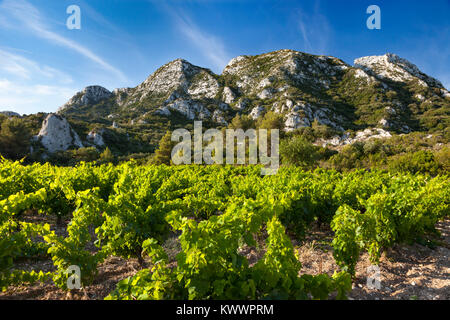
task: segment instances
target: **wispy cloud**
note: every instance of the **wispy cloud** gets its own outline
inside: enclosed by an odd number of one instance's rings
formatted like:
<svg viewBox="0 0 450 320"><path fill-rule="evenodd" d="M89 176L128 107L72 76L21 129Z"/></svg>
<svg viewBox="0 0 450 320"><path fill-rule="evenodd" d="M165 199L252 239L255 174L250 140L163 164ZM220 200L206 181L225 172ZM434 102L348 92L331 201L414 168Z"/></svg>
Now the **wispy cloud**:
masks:
<svg viewBox="0 0 450 320"><path fill-rule="evenodd" d="M204 56L213 66L217 71L221 71L227 64L231 58L229 54L227 53L225 44L219 37L204 30L193 22L191 18L187 12L181 8L175 9L166 4L164 8L172 19L176 27L183 36L193 45L199 50L200 54Z"/></svg>
<svg viewBox="0 0 450 320"><path fill-rule="evenodd" d="M45 21L44 17L36 7L24 0L4 0L0 5L0 20L4 21L2 25L3 27L26 29L32 32L37 36L74 51L88 59L94 62L105 70L114 73L121 81L126 81L125 75L118 69L113 66L84 46L74 41L64 37L51 30L49 26L43 21ZM15 23L11 21L16 19Z"/></svg>
<svg viewBox="0 0 450 320"><path fill-rule="evenodd" d="M0 49L0 72L3 73L9 74L9 76L20 78L26 80L30 80L34 77L39 78L46 78L50 80L56 80L59 82L68 84L74 82L71 76L63 72L51 67L45 65L41 66L36 62L22 56Z"/></svg>
<svg viewBox="0 0 450 320"><path fill-rule="evenodd" d="M49 109L49 105L56 103L62 105L73 95L74 89L60 86L35 84L37 85L22 84L24 82L11 81L4 78L0 78L0 92L3 92L0 96L0 111L3 110L14 111L20 113L35 113L41 111L55 111Z"/></svg>
<svg viewBox="0 0 450 320"><path fill-rule="evenodd" d="M328 48L330 37L331 32L331 28L326 17L320 13L320 2L316 1L313 9L309 12L305 10L301 9L298 12L298 27L302 37L303 43L303 50L308 53L319 54L326 54Z"/></svg>
<svg viewBox="0 0 450 320"><path fill-rule="evenodd" d="M9 50L0 49L0 110L9 110L21 113L33 113L41 111L54 111L55 105L61 105L67 101L77 90L72 87L73 81L70 75L51 67L39 63Z"/></svg>

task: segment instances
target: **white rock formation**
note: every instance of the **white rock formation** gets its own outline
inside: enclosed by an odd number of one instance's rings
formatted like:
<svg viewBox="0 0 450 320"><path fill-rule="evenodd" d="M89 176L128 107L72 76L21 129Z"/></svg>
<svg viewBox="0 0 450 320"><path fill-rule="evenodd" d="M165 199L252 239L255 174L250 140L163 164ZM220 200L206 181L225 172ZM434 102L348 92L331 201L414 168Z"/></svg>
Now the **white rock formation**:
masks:
<svg viewBox="0 0 450 320"><path fill-rule="evenodd" d="M208 98L210 99L214 98L217 94L219 90L219 84L217 80L213 76L206 72L203 73L198 81L192 82L189 88L188 87L187 93L194 99Z"/></svg>
<svg viewBox="0 0 450 320"><path fill-rule="evenodd" d="M36 139L51 153L59 151L65 151L71 147L82 148L83 145L77 133L72 129L70 125L65 118L55 114L50 114L43 122L42 127Z"/></svg>
<svg viewBox="0 0 450 320"><path fill-rule="evenodd" d="M242 98L240 99L239 100L236 105L235 104L236 109L240 110L244 110L247 106L249 101L247 100L249 99Z"/></svg>
<svg viewBox="0 0 450 320"><path fill-rule="evenodd" d="M133 90L130 88L117 88L119 89L114 89L112 94L116 97L115 100L118 105L123 105L126 99L131 92Z"/></svg>
<svg viewBox="0 0 450 320"><path fill-rule="evenodd" d="M329 118L326 112L322 109L319 109L314 112L314 120L315 120L321 124L332 126L334 127L335 125Z"/></svg>
<svg viewBox="0 0 450 320"><path fill-rule="evenodd" d="M266 88L263 90L257 95L259 99L268 99L272 98L273 94L273 91L275 91L271 88Z"/></svg>
<svg viewBox="0 0 450 320"><path fill-rule="evenodd" d="M263 113L265 109L261 106L256 106L258 107L254 107L249 115L249 117L255 120L262 116Z"/></svg>
<svg viewBox="0 0 450 320"><path fill-rule="evenodd" d="M99 131L93 130L88 133L87 138L88 141L96 145L101 147L105 145L104 140L102 135L104 132L103 128Z"/></svg>
<svg viewBox="0 0 450 320"><path fill-rule="evenodd" d="M59 113L69 108L75 107L74 108L90 104L96 104L102 100L107 99L112 96L112 93L106 89L100 86L89 86L79 92L73 97L64 105L58 109L58 113Z"/></svg>
<svg viewBox="0 0 450 320"><path fill-rule="evenodd" d="M367 83L371 83L376 81L376 79L372 76L370 76L367 72L362 69L355 69L354 72L354 76L357 78L361 78L365 80L366 80Z"/></svg>
<svg viewBox="0 0 450 320"><path fill-rule="evenodd" d="M166 94L170 92L178 91L193 98L201 97L214 98L218 92L219 88L218 82L207 69L202 68L193 65L182 59L177 59L160 68L148 78L140 85L136 89L131 96L131 101L142 101L150 94ZM171 99L174 100L181 97L178 96Z"/></svg>
<svg viewBox="0 0 450 320"><path fill-rule="evenodd" d="M355 60L354 64L356 68L360 68L366 71L371 71L379 77L383 79L386 78L395 81L403 81L418 80L418 83L425 87L430 86L439 88L443 88L442 84L438 80L426 75L419 70L418 67L407 60L400 57L394 54L387 53L387 54L380 56L369 56L360 58Z"/></svg>
<svg viewBox="0 0 450 320"><path fill-rule="evenodd" d="M242 66L243 65L239 63L248 60L249 58L248 56L242 55L244 56L239 56L234 58L230 60L226 67L224 69L223 73L236 73L240 71Z"/></svg>
<svg viewBox="0 0 450 320"><path fill-rule="evenodd" d="M441 89L441 93L443 97L448 99L449 97L450 99L450 92L445 89Z"/></svg>
<svg viewBox="0 0 450 320"><path fill-rule="evenodd" d="M288 114L286 118L285 125L285 131L289 132L302 127L308 127L311 125L309 119L305 117L303 117L299 114L297 112L293 111Z"/></svg>
<svg viewBox="0 0 450 320"><path fill-rule="evenodd" d="M199 119L205 119L211 115L208 109L202 105L198 103L191 100L179 99L166 106L171 110L175 110L182 114L190 120Z"/></svg>
<svg viewBox="0 0 450 320"><path fill-rule="evenodd" d="M391 127L391 123L386 119L384 119L384 118L380 120L379 123L383 128L389 128Z"/></svg>
<svg viewBox="0 0 450 320"><path fill-rule="evenodd" d="M324 148L328 145L337 146L342 146L352 144L356 142L366 141L372 139L385 139L393 137L389 132L383 129L377 128L371 128L373 129L368 128L363 131L358 131L353 139L348 134L344 134L341 136L335 136L332 138L327 140L321 139L320 142Z"/></svg>
<svg viewBox="0 0 450 320"><path fill-rule="evenodd" d="M230 104L234 102L236 98L235 94L234 93L229 87L225 87L223 91L222 99L226 104Z"/></svg>
<svg viewBox="0 0 450 320"><path fill-rule="evenodd" d="M420 94L416 94L414 97L419 100L422 101L426 100L425 99L425 97L424 96Z"/></svg>

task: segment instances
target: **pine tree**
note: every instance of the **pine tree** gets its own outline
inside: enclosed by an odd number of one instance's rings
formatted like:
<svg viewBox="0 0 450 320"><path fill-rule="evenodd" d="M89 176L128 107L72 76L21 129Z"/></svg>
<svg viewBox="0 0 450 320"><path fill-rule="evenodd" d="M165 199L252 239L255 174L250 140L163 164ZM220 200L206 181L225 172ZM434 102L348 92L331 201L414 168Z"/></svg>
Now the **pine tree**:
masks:
<svg viewBox="0 0 450 320"><path fill-rule="evenodd" d="M108 162L113 162L114 160L114 156L108 146L100 155L100 161L103 162L107 163Z"/></svg>
<svg viewBox="0 0 450 320"><path fill-rule="evenodd" d="M155 152L155 154L152 160L152 163L157 164L165 164L170 165L171 161L171 156L172 150L176 143L172 141L171 140L172 133L169 131L167 131L160 141L159 146L159 147Z"/></svg>

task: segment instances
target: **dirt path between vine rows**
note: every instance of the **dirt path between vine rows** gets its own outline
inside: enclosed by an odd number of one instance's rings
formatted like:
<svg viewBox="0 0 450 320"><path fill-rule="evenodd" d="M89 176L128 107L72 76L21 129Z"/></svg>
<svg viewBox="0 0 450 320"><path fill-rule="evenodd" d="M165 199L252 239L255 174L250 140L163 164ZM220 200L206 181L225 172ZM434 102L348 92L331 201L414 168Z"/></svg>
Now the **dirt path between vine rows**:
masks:
<svg viewBox="0 0 450 320"><path fill-rule="evenodd" d="M367 276L372 274L367 270L371 265L368 255L363 253L357 265L355 278L349 299L358 300L394 300L398 299L407 300L411 299L426 300L450 300L450 218L436 225L442 235L434 249L417 244L411 245L397 245L383 254L380 263L380 289L372 289L367 286ZM117 282L135 274L139 269L139 265L136 259L125 260L117 257L110 257L98 267L98 275L93 283L81 290L69 293L56 288L51 281L31 286L21 286L11 287L6 291L0 293L0 300L66 300L70 299L85 300L96 300L105 298L115 287ZM293 241L303 267L300 273L313 274L326 273L330 275L339 269L334 260L330 243L332 239L332 232L314 227L307 236L306 240L301 245ZM53 271L54 267L51 260L22 261L15 267L26 270L34 270ZM264 251L253 248L246 248L240 253L246 255L252 265L263 256ZM180 247L175 237L166 242L165 248L173 260ZM61 235L65 233L65 226L57 228L53 225L54 229Z"/></svg>
<svg viewBox="0 0 450 320"><path fill-rule="evenodd" d="M450 218L437 224L437 228L441 233L441 238L437 240L438 245L433 249L419 244L407 245L397 245L383 254L379 264L380 278L380 289L374 288L374 282L370 280L368 286L368 277L374 278L374 272L368 269L371 265L368 254L363 253L356 267L356 274L352 291L349 295L349 299L360 300L393 300L397 299L406 300L450 300ZM338 268L333 258L331 248L322 240L326 239L331 241L332 237L330 233L317 231L309 235L308 241L297 249L303 266L302 273L311 274L325 273L332 275Z"/></svg>

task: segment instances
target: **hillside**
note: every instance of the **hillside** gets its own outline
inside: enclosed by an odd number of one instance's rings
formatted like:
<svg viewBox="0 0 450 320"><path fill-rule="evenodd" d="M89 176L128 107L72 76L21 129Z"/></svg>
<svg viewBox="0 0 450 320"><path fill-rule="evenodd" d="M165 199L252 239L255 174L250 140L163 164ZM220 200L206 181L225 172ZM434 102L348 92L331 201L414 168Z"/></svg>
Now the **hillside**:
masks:
<svg viewBox="0 0 450 320"><path fill-rule="evenodd" d="M281 50L256 56L240 56L231 60L219 76L207 69L196 66L182 59L172 61L161 67L135 88L123 88L110 91L98 85L88 87L77 93L56 113L68 120L70 127L62 139L56 131L56 139L65 141L59 149L66 150L71 144L73 148L93 146L102 149L108 146L114 153L125 154L140 152L149 153L154 151L165 132L177 128L191 128L194 120L203 120L203 127L226 127L236 115L247 115L256 121L270 111L282 116L286 133L317 124L326 126L336 133L334 141L346 139L345 132L361 132L369 128L379 128L372 135L390 136L390 133L405 134L418 131L424 133L443 132L449 127L450 93L439 81L421 72L414 64L394 54L357 58L352 66L335 57L313 55L290 50ZM36 135L41 129L41 134L35 138L35 149L39 147L45 128L34 128ZM80 139L74 136L71 143L67 134L72 130ZM52 152L58 149L44 144L45 149Z"/></svg>

